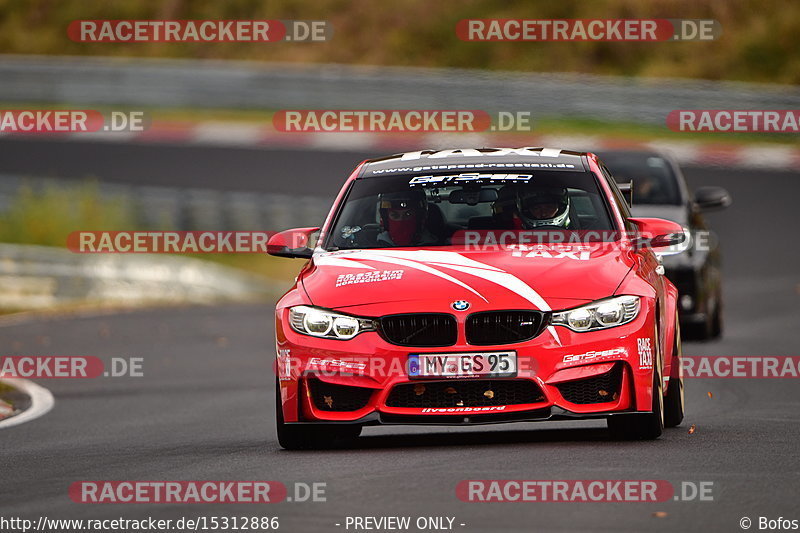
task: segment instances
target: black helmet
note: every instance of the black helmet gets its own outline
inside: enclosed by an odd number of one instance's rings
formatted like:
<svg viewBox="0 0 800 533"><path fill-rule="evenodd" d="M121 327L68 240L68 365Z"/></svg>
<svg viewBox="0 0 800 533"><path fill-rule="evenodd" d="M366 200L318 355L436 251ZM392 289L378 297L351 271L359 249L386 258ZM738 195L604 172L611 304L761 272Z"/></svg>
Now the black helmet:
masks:
<svg viewBox="0 0 800 533"><path fill-rule="evenodd" d="M424 227L427 214L428 204L424 189L411 189L406 191L391 193L386 193L379 195L379 211L382 228L387 232L394 243L401 246L412 245L420 236Z"/></svg>

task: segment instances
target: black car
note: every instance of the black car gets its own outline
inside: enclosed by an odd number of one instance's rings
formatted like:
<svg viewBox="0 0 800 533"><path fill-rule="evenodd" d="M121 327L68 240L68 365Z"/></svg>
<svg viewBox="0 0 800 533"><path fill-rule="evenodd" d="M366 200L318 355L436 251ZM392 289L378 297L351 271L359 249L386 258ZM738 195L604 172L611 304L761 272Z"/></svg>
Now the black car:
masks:
<svg viewBox="0 0 800 533"><path fill-rule="evenodd" d="M719 246L715 237L709 230L703 216L705 212L726 207L731 204L731 198L725 189L718 187L701 187L690 193L681 169L673 159L660 152L638 151L610 151L597 154L629 197L634 216L664 218L681 224L689 233L688 246L684 246L681 252L661 256L667 277L677 286L679 293L680 322L684 338L699 340L714 339L721 335L723 327L723 306Z"/></svg>

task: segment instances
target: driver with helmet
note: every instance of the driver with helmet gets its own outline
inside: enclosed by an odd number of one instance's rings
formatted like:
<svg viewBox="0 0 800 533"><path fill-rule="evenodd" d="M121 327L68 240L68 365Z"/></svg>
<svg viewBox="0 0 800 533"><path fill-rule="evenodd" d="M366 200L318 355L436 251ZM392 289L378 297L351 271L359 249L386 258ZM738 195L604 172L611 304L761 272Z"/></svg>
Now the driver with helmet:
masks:
<svg viewBox="0 0 800 533"><path fill-rule="evenodd" d="M416 246L436 243L439 239L426 228L428 209L428 204L424 189L411 189L407 191L380 194L378 204L382 232L377 236L377 240L380 245L391 246Z"/></svg>
<svg viewBox="0 0 800 533"><path fill-rule="evenodd" d="M497 199L493 205L494 217L503 228L512 229L534 229L547 226L556 227L567 229L570 223L569 214L570 202L568 191L564 188L546 188L542 189L529 186L507 185L499 190Z"/></svg>

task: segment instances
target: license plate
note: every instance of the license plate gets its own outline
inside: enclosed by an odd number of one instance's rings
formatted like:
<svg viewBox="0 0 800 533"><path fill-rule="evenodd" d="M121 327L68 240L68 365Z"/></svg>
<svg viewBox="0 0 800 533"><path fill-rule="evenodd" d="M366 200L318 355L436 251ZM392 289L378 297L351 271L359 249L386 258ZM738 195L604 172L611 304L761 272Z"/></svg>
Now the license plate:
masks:
<svg viewBox="0 0 800 533"><path fill-rule="evenodd" d="M488 377L517 377L517 356L515 351L504 351L502 352L461 353L431 354L410 354L408 362L408 374L411 379L420 379L432 377L461 378Z"/></svg>

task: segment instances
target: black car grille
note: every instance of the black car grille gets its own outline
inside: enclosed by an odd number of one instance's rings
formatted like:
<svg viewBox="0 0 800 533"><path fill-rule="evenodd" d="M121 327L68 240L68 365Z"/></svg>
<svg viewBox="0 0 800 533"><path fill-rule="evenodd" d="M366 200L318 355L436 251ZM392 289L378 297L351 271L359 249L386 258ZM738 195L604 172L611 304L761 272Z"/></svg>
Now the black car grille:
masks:
<svg viewBox="0 0 800 533"><path fill-rule="evenodd" d="M385 404L390 407L415 408L469 407L528 404L544 401L545 397L537 384L528 380L477 380L461 381L452 380L448 381L424 382L399 384L393 388Z"/></svg>
<svg viewBox="0 0 800 533"><path fill-rule="evenodd" d="M308 379L307 383L310 391L313 402L316 408L323 411L356 411L366 406L372 395L373 389L358 387L332 384L316 379Z"/></svg>
<svg viewBox="0 0 800 533"><path fill-rule="evenodd" d="M452 315L436 313L429 313L425 314L408 314L384 316L379 321L380 333L386 341L395 345L425 347L435 347L450 346L456 343L457 337L457 324L455 319Z"/></svg>
<svg viewBox="0 0 800 533"><path fill-rule="evenodd" d="M466 338L468 343L474 345L490 345L514 343L530 340L540 333L544 322L544 313L537 311L519 310L521 311L494 311L475 313L468 317L466 323Z"/></svg>
<svg viewBox="0 0 800 533"><path fill-rule="evenodd" d="M615 364L611 370L603 374L584 379L576 380L557 384L556 386L561 394L567 401L577 404L583 404L604 403L616 401L619 397L619 393L621 389L622 367L620 364Z"/></svg>

